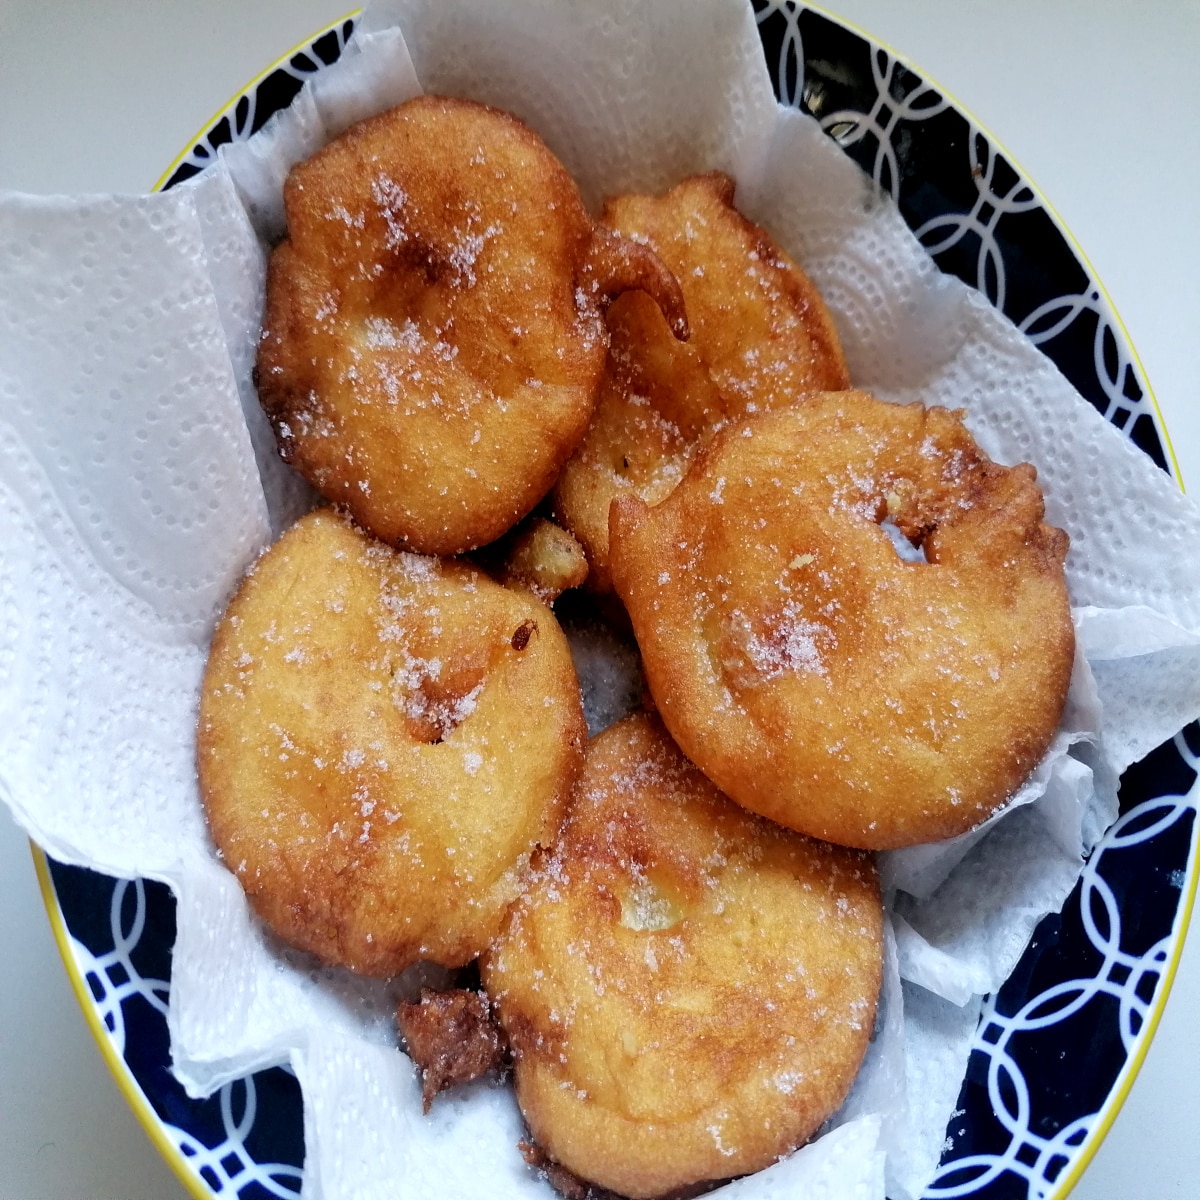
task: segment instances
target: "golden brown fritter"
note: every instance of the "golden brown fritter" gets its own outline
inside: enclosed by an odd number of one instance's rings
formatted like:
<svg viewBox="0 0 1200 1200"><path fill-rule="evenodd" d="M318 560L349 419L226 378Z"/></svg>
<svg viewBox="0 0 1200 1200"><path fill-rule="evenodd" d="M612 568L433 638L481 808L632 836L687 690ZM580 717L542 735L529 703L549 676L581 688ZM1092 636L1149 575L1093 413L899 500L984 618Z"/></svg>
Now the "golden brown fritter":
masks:
<svg viewBox="0 0 1200 1200"><path fill-rule="evenodd" d="M664 721L690 758L738 803L799 831L848 845L880 849L938 840L968 830L1004 803L1044 754L1062 713L1073 662L1073 631L1063 567L1068 537L1043 522L1045 504L1032 466L1001 467L984 456L955 411L886 404L860 392L811 396L803 406L756 416L721 433L667 502L653 509L630 497L615 501L611 519L614 580L634 625L650 689ZM890 517L899 534L924 551L924 561L903 560L883 523Z"/></svg>
<svg viewBox="0 0 1200 1200"><path fill-rule="evenodd" d="M533 1138L551 1160L582 1179L630 1198L651 1197L761 1169L798 1146L843 1102L870 1039L882 970L882 908L871 857L801 837L737 809L685 759L655 718L637 714L613 726L593 741L556 849L542 861L494 951L483 960L483 978L511 1043L517 1097Z"/></svg>
<svg viewBox="0 0 1200 1200"><path fill-rule="evenodd" d="M848 387L848 374L833 321L812 283L763 231L733 207L734 182L718 172L687 179L661 196L628 195L608 200L602 219L620 233L649 243L680 281L692 334L686 344L674 339L660 312L644 293L630 292L615 302L608 314L611 342L599 404L586 437L565 468L554 495L558 516L585 546L591 568L591 587L609 590L608 511L613 496L632 493L653 505L664 499L679 482L693 457L723 424L744 414L791 403L806 392Z"/></svg>
<svg viewBox="0 0 1200 1200"><path fill-rule="evenodd" d="M551 613L529 596L501 586L468 566L394 551L326 508L304 517L257 561L217 627L203 684L199 717L198 764L202 796L214 841L261 917L286 942L365 975L391 976L421 958L456 967L473 959L489 944L523 881L531 852L554 840L567 794L581 764L584 729L578 685L567 644Z"/></svg>
<svg viewBox="0 0 1200 1200"><path fill-rule="evenodd" d="M260 399L274 426L281 452L324 496L345 506L360 524L388 542L429 553L452 554L489 542L509 528L544 495L582 436L595 404L608 339L601 313L612 296L631 286L650 288L671 313L677 333L687 336L678 284L646 248L597 229L568 173L532 130L508 114L472 102L423 96L356 125L290 173L283 192L289 234L270 256L264 324L256 371Z"/></svg>

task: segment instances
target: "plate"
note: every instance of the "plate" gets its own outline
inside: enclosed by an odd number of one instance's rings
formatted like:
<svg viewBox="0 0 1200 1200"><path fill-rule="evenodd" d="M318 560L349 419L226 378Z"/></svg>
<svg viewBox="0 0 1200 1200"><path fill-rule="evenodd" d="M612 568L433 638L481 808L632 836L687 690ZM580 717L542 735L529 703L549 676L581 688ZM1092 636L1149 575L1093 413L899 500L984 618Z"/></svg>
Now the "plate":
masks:
<svg viewBox="0 0 1200 1200"><path fill-rule="evenodd" d="M1063 1197L1080 1174L1124 1097L1158 1019L1196 888L1198 868L1192 852L1200 761L1200 727L1191 726L1130 770L1122 780L1120 818L1094 853L1064 911L1043 921L1013 977L984 1005L964 1086L929 1197ZM897 200L903 216L942 268L976 287L1030 336L1093 405L1165 471L1168 460L1151 398L1121 328L1084 260L1031 184L1000 154L986 132L891 51L815 9L781 0L755 0L764 53L779 99L812 112L835 142ZM204 1102L189 1100L170 1074L166 1008L175 905L167 888L144 881L119 881L45 860L38 866L64 954L105 1053L152 1136L194 1196L254 1197L298 1195L304 1158L300 1089L291 1073L277 1068L232 1083ZM170 187L206 168L222 143L247 137L292 100L306 79L339 57L354 24L343 20L294 52L238 97L173 165L162 186Z"/></svg>

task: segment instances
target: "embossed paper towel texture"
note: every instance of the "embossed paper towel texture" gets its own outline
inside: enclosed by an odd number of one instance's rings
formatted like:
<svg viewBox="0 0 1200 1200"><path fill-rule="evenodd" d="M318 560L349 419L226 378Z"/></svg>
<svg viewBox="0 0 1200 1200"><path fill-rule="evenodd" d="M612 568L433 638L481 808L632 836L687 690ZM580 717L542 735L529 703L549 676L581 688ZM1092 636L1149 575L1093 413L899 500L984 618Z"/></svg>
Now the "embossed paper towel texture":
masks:
<svg viewBox="0 0 1200 1200"><path fill-rule="evenodd" d="M1071 582L1085 647L1088 623L1104 622L1106 653L1076 673L1077 720L1031 792L1045 793L1007 836L921 860L912 887L931 894L905 909L899 958L910 975L960 1001L1008 968L1033 914L1057 907L1113 797L1092 783L1171 733L1200 709L1186 670L1200 624L1199 573L1177 549L1197 532L1196 514L1159 472L1073 393L1047 362L964 286L943 278L860 174L805 117L775 108L749 9L738 3L476 5L456 2L382 4L367 12L348 54L252 142L228 150L227 168L167 197L54 204L9 198L0 207L2 263L33 279L70 278L76 259L92 272L82 289L117 299L90 312L35 287L0 311L22 351L1 366L5 416L17 429L0 467L13 558L4 562L6 706L18 715L4 742L3 785L18 817L62 858L166 877L181 894L171 1016L176 1064L198 1091L254 1066L291 1057L306 1089L307 1196L472 1192L487 1164L512 1161L495 1185L515 1195L533 1185L511 1151L515 1118L507 1094L482 1089L420 1119L410 1067L391 1047L389 987L301 969L250 920L239 887L210 857L196 807L190 724L210 624L250 554L304 502L304 492L277 465L249 381L263 258L228 181L262 236L281 231L280 185L288 167L354 120L426 87L492 101L529 119L577 174L590 200L614 190L661 188L687 172L722 167L737 177L739 203L770 228L816 278L836 312L857 382L888 398L966 406L969 424L997 459L1039 463L1052 519L1072 533ZM975 1018L971 1001L959 1009L895 979L873 1059L901 1146L890 1154L893 1195L915 1194L935 1164ZM1010 861L1029 864L1031 895L980 895L964 873L985 850L999 879ZM967 897L966 945L939 921ZM35 261L22 247L38 227L50 230ZM112 405L91 403L78 424L79 397L108 395ZM772 1189L767 1173L734 1188ZM1077 757L1102 732L1099 755ZM878 1195L868 1173L853 1188ZM62 343L66 357L37 350Z"/></svg>
<svg viewBox="0 0 1200 1200"><path fill-rule="evenodd" d="M195 696L213 623L239 574L267 535L267 514L207 266L204 238L190 194L50 201L7 195L0 204L0 395L6 436L0 440L4 684L0 728L3 786L16 815L48 849L68 862L99 862L114 872L161 875L206 842L196 797L192 748Z"/></svg>

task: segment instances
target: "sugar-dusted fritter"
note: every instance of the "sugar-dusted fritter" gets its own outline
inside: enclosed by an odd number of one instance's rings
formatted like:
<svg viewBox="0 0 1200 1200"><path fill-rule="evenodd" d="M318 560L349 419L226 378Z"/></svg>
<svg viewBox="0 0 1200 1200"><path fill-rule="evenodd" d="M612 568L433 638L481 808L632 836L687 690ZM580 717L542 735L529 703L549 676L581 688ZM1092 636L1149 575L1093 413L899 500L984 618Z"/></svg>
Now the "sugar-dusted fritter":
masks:
<svg viewBox="0 0 1200 1200"><path fill-rule="evenodd" d="M695 455L722 425L745 414L793 402L805 392L848 387L848 375L834 323L813 284L762 229L743 217L733 205L734 184L726 175L713 173L685 180L661 196L625 195L608 201L602 219L621 234L646 241L680 280L692 334L685 344L673 338L660 312L645 294L630 292L616 301L608 313L611 341L600 399L589 431L559 480L554 498L559 516L584 545L591 565L591 587L609 590L608 513L613 496L628 493L657 504L677 485Z"/></svg>
<svg viewBox="0 0 1200 1200"><path fill-rule="evenodd" d="M981 452L956 411L883 403L861 392L810 397L802 407L755 416L721 433L667 502L651 510L633 497L614 501L611 525L614 583L632 618L651 691L668 728L702 770L740 804L804 833L857 847L889 848L946 838L974 826L1004 803L1046 751L1062 713L1073 662L1073 630L1063 566L1068 544L1066 533L1045 524L1043 497L1032 466L1000 467ZM924 553L901 557L885 523Z"/></svg>
<svg viewBox="0 0 1200 1200"><path fill-rule="evenodd" d="M492 953L483 960L483 978L511 1044L517 1098L534 1140L550 1159L577 1177L630 1198L653 1197L762 1169L806 1140L841 1103L859 1067L871 1035L882 970L882 908L871 856L801 837L738 809L686 760L655 718L636 714L593 740L557 846L542 862Z"/></svg>
<svg viewBox="0 0 1200 1200"><path fill-rule="evenodd" d="M531 129L508 114L472 102L424 96L355 125L289 174L284 190L288 235L271 256L256 376L262 405L273 423L281 453L326 497L345 506L363 526L391 543L427 553L452 554L489 542L509 528L545 494L587 427L595 403L608 342L602 311L612 296L630 287L649 288L668 309L677 335L686 336L687 324L677 282L648 249L596 226L566 170Z"/></svg>
<svg viewBox="0 0 1200 1200"><path fill-rule="evenodd" d="M457 967L486 949L523 882L531 852L554 841L568 791L581 766L584 729L578 686L566 640L546 607L465 565L392 550L328 508L305 516L259 559L217 627L204 680L199 714L198 765L202 796L214 841L261 917L286 942L365 975L391 976L422 958Z"/></svg>

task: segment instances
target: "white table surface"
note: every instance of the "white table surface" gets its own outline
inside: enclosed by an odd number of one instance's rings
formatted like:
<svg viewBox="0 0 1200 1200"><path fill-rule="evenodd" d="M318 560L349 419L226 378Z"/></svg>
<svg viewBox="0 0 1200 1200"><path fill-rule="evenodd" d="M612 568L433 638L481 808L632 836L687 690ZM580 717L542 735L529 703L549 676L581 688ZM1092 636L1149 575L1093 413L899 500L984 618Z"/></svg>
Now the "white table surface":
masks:
<svg viewBox="0 0 1200 1200"><path fill-rule="evenodd" d="M1200 30L1198 0L1139 6L1114 0L830 0L829 7L891 45L985 124L1044 193L1084 248L1129 331L1165 417L1186 486L1200 495ZM344 13L337 0L96 0L0 0L0 186L40 193L148 189L191 135L253 76L285 50ZM126 1106L85 1027L51 937L24 837L0 809L0 1200L166 1200L187 1195ZM1164 1018L1132 1094L1073 1196L1077 1200L1190 1200L1200 1194L1200 935L1191 937Z"/></svg>

